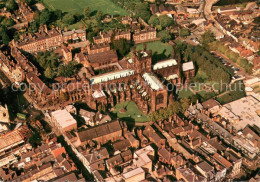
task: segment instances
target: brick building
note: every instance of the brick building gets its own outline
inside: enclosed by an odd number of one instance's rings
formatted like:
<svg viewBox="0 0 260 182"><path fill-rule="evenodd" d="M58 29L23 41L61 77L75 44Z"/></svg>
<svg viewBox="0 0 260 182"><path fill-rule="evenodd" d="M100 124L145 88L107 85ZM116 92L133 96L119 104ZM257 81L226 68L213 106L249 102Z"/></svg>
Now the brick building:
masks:
<svg viewBox="0 0 260 182"><path fill-rule="evenodd" d="M61 32L61 30L57 28L53 28L50 30L48 30L46 25L40 27L40 31L34 34L25 35L21 35L19 40L15 41L15 40L12 41L11 46L16 47L30 53L43 52L48 50L55 49L61 46L63 42L67 43L69 39L70 40L78 40L85 41L86 39L86 35L85 31L81 30L82 29L63 32Z"/></svg>
<svg viewBox="0 0 260 182"><path fill-rule="evenodd" d="M139 43L151 41L156 39L156 29L152 28L148 28L144 30L138 30L134 33L133 37L133 41L136 43Z"/></svg>

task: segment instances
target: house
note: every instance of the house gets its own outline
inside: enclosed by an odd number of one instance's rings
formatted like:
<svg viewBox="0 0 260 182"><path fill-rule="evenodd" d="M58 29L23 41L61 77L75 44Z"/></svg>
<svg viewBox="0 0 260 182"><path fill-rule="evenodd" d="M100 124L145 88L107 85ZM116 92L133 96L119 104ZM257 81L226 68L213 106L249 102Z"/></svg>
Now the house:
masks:
<svg viewBox="0 0 260 182"><path fill-rule="evenodd" d="M106 165L108 170L110 170L116 166L121 165L119 164L123 164L123 160L120 154L113 156L106 160Z"/></svg>
<svg viewBox="0 0 260 182"><path fill-rule="evenodd" d="M207 181L205 177L201 176L202 175L195 174L195 172L186 166L183 166L176 169L176 179L178 180L182 180L186 182L191 182L202 181L206 182Z"/></svg>
<svg viewBox="0 0 260 182"><path fill-rule="evenodd" d="M241 155L237 153L233 150L231 149L227 149L224 153L225 158L232 163L232 167L231 176L235 176L239 174L241 171L242 163L242 159Z"/></svg>
<svg viewBox="0 0 260 182"><path fill-rule="evenodd" d="M133 163L138 167L140 167L144 169L144 171L149 173L152 172L152 161L154 158L155 153L153 152L155 152L153 148L149 145L145 147L138 150L134 152L134 156Z"/></svg>
<svg viewBox="0 0 260 182"><path fill-rule="evenodd" d="M210 180L209 181L213 179L214 177L215 172L214 171L214 167L209 164L205 161L203 161L195 165L195 168L206 178L208 179L206 180Z"/></svg>
<svg viewBox="0 0 260 182"><path fill-rule="evenodd" d="M145 171L140 167L137 168L132 170L128 172L122 174L123 177L125 182L133 182L145 180Z"/></svg>
<svg viewBox="0 0 260 182"><path fill-rule="evenodd" d="M166 4L161 4L158 6L155 4L150 4L150 9L153 15L156 14L157 16L166 15L174 15L176 13L174 7L172 5Z"/></svg>
<svg viewBox="0 0 260 182"><path fill-rule="evenodd" d="M84 119L87 125L94 126L105 123L111 121L111 117L108 115L102 114L99 112L96 113L94 112L87 111L83 109L80 109L79 113Z"/></svg>
<svg viewBox="0 0 260 182"><path fill-rule="evenodd" d="M69 42L67 41L72 40L76 41L74 40L86 41L86 33L85 31L81 29L77 29L77 30L74 29L70 31L64 31L62 32L62 36L63 42Z"/></svg>
<svg viewBox="0 0 260 182"><path fill-rule="evenodd" d="M72 54L71 50L67 47L66 46L62 46L62 52L66 62L71 62L72 60Z"/></svg>
<svg viewBox="0 0 260 182"><path fill-rule="evenodd" d="M27 3L20 2L19 4L18 2L19 7L19 11L22 15L25 20L29 22L32 22L34 19L34 13L30 7L30 6L27 5Z"/></svg>
<svg viewBox="0 0 260 182"><path fill-rule="evenodd" d="M151 28L147 28L143 30L136 30L133 36L133 40L136 44L139 43L148 42L156 39L156 29L154 28L149 27Z"/></svg>
<svg viewBox="0 0 260 182"><path fill-rule="evenodd" d="M111 42L111 38L113 34L113 32L111 31L107 33L103 32L100 32L98 36L94 37L93 38L95 44L112 43Z"/></svg>
<svg viewBox="0 0 260 182"><path fill-rule="evenodd" d="M129 41L131 40L131 33L128 29L128 31L123 31L119 30L115 32L114 39L115 40L125 39Z"/></svg>
<svg viewBox="0 0 260 182"><path fill-rule="evenodd" d="M160 148L158 151L159 161L163 163L169 164L170 165L172 164L173 156L169 151L164 148Z"/></svg>
<svg viewBox="0 0 260 182"><path fill-rule="evenodd" d="M57 48L57 47L61 46L62 42L62 35L60 29L53 28L50 30L48 30L46 25L42 27L41 27L39 32L38 32L34 34L25 35L21 35L19 40L15 41L14 39L13 42L11 44L16 47L30 53L41 52Z"/></svg>

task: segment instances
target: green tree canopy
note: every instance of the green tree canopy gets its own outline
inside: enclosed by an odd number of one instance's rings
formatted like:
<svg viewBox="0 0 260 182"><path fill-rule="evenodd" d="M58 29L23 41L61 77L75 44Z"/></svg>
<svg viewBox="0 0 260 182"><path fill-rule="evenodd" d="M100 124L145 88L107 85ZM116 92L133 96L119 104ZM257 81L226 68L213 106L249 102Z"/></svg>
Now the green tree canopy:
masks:
<svg viewBox="0 0 260 182"><path fill-rule="evenodd" d="M161 25L163 29L174 24L174 22L173 18L170 18L170 17L166 15L161 15L163 16L159 16L159 20L160 24Z"/></svg>
<svg viewBox="0 0 260 182"><path fill-rule="evenodd" d="M67 24L68 25L74 24L75 22L75 17L71 14L69 13L65 15L62 19L63 23Z"/></svg>
<svg viewBox="0 0 260 182"><path fill-rule="evenodd" d="M171 36L169 32L165 30L161 30L163 31L159 32L159 34L158 34L162 42L168 42L171 38Z"/></svg>
<svg viewBox="0 0 260 182"><path fill-rule="evenodd" d="M186 37L190 35L190 33L188 29L182 28L180 30L180 36L182 37Z"/></svg>
<svg viewBox="0 0 260 182"><path fill-rule="evenodd" d="M155 27L158 25L160 25L160 23L159 19L157 15L152 15L149 20L148 22L149 24L154 26Z"/></svg>
<svg viewBox="0 0 260 182"><path fill-rule="evenodd" d="M88 19L86 18L90 18L91 14L91 11L89 7L85 7L84 12L85 13L83 13L85 18Z"/></svg>
<svg viewBox="0 0 260 182"><path fill-rule="evenodd" d="M7 0L6 3L6 8L10 11L14 11L18 9L18 5L15 0Z"/></svg>

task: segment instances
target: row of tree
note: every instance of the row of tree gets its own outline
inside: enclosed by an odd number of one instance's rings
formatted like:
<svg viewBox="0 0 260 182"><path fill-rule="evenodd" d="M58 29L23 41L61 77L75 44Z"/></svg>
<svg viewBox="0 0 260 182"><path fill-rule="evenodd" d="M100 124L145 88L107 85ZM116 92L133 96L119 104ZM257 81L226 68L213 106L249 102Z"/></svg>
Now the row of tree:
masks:
<svg viewBox="0 0 260 182"><path fill-rule="evenodd" d="M173 100L166 108L158 110L149 114L149 119L154 122L154 121L158 121L167 119L175 114L184 113L188 108L191 102L192 101L188 98L184 98L184 99L177 100Z"/></svg>
<svg viewBox="0 0 260 182"><path fill-rule="evenodd" d="M252 73L253 66L247 59L240 57L238 53L236 53L229 49L230 48L219 41L215 41L209 44L209 48L212 50L216 50L224 54L231 60L234 62L235 62L242 67L245 68L246 72L250 74Z"/></svg>

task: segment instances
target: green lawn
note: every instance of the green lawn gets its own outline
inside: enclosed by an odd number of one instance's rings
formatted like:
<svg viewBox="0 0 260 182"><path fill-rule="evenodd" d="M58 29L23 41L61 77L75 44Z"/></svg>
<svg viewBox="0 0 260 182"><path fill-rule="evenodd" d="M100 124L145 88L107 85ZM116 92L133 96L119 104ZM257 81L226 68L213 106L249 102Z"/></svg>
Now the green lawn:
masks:
<svg viewBox="0 0 260 182"><path fill-rule="evenodd" d="M161 41L153 41L155 42L151 42L145 43L147 47L147 50L149 50L151 49L153 53L153 60L156 61L164 59L170 57L172 52L173 48L172 46L166 43L162 43ZM142 50L143 48L143 43L139 44L137 44L136 47L137 50Z"/></svg>
<svg viewBox="0 0 260 182"><path fill-rule="evenodd" d="M179 97L182 98L187 98L193 95L194 95L190 89L188 88L186 89L185 87L184 89L178 92Z"/></svg>
<svg viewBox="0 0 260 182"><path fill-rule="evenodd" d="M124 119L127 120L134 120L136 122L145 122L149 121L149 118L141 112L135 103L131 101L125 101L127 102L122 102L117 104L114 108L113 114L114 113L116 113L118 118ZM126 112L122 113L120 111L121 107L122 108L124 107L126 110Z"/></svg>
<svg viewBox="0 0 260 182"><path fill-rule="evenodd" d="M55 9L59 9L63 11L64 12L68 12L73 13L77 12L82 14L84 10L84 9L87 5L92 11L101 11L106 14L114 15L117 14L121 15L125 15L129 14L129 12L120 7L115 4L110 0L43 0L44 4L48 6L48 8Z"/></svg>

